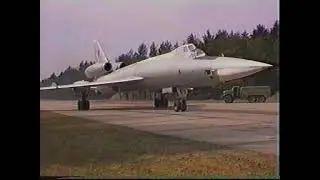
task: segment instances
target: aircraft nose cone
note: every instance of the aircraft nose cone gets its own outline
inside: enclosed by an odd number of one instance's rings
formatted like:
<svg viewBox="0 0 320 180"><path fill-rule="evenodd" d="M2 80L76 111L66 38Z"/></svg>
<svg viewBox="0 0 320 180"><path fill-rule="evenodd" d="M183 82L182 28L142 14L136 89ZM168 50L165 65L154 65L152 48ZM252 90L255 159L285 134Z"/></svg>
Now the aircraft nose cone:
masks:
<svg viewBox="0 0 320 180"><path fill-rule="evenodd" d="M271 65L266 63L255 61L243 59L234 59L230 60L233 61L237 66L237 64L243 67L250 67L265 68L273 66ZM236 61L238 62L235 62Z"/></svg>
<svg viewBox="0 0 320 180"><path fill-rule="evenodd" d="M252 67L256 67L265 68L273 66L272 65L265 63L253 61L250 61L250 63L254 63L250 66ZM247 61L249 61L248 59Z"/></svg>
<svg viewBox="0 0 320 180"><path fill-rule="evenodd" d="M234 67L230 68L221 68L217 70L217 73L221 82L224 82L242 78L246 77L261 71L267 68L272 66L272 65L265 63L254 61L242 59L229 59L230 62L227 62Z"/></svg>

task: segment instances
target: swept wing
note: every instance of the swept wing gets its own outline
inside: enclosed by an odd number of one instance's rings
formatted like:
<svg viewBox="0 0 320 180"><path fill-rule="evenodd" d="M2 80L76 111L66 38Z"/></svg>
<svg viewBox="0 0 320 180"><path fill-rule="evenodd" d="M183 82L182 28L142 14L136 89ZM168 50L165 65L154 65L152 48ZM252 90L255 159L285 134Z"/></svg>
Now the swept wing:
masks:
<svg viewBox="0 0 320 180"><path fill-rule="evenodd" d="M86 87L94 87L108 85L112 86L116 86L122 84L124 84L134 82L141 81L144 79L141 77L127 77L129 78L125 78L117 80L107 81L89 82L79 84L61 85L56 85L48 87L40 87L40 91L45 90L49 90L64 89L69 88Z"/></svg>

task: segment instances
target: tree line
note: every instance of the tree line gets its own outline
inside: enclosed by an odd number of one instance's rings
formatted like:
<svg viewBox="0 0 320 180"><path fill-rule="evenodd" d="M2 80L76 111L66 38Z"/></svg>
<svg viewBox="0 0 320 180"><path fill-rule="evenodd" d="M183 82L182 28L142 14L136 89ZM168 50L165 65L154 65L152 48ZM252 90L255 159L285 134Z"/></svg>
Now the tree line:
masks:
<svg viewBox="0 0 320 180"><path fill-rule="evenodd" d="M136 50L130 49L125 53L123 53L116 58L116 62L123 62L128 65L134 63L159 55L169 52L183 44L192 43L198 48L203 50L208 56L220 56L222 53L224 56L241 58L253 60L272 64L274 67L238 81L221 85L212 89L198 89L202 90L204 98L218 98L221 92L225 89L227 89L234 85L270 85L274 93L280 90L278 81L279 73L279 21L275 21L272 27L268 28L266 26L259 24L250 32L238 32L222 30L218 30L215 34L208 29L200 38L191 33L181 42L171 42L168 40L164 41L159 44L153 41L149 47L144 43L141 43ZM49 78L45 79L40 82L40 86L50 86L54 82L61 85L68 84L81 80L88 80L84 74L84 70L95 62L89 61L82 61L77 68L69 67L58 75L52 73ZM71 90L60 90L56 92L41 92L41 98L47 98L74 99L74 96ZM123 97L127 99L151 99L151 92L132 92L130 93L125 93ZM103 98L103 95L93 95L92 98Z"/></svg>

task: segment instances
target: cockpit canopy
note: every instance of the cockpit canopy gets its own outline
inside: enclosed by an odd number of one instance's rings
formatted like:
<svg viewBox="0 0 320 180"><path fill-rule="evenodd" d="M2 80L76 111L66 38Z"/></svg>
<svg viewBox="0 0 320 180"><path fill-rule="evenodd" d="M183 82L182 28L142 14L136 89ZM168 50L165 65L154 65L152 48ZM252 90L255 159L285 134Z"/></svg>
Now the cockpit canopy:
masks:
<svg viewBox="0 0 320 180"><path fill-rule="evenodd" d="M206 54L201 50L197 48L196 47L194 44L190 43L191 44L186 44L179 47L174 50L177 54L185 56L192 58L196 58L206 56Z"/></svg>

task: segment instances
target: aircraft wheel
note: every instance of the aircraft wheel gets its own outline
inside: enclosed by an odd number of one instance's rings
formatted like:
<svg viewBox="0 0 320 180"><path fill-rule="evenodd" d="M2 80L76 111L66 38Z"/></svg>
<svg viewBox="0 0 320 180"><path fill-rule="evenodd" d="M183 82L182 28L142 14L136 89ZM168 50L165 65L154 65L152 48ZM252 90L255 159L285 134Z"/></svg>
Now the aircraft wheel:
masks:
<svg viewBox="0 0 320 180"><path fill-rule="evenodd" d="M165 108L169 107L168 106L168 99L165 94L161 94L161 96L159 100L158 99L160 106L160 107Z"/></svg>
<svg viewBox="0 0 320 180"><path fill-rule="evenodd" d="M77 107L79 111L83 110L84 108L83 109L83 104L81 100L78 100L77 103Z"/></svg>
<svg viewBox="0 0 320 180"><path fill-rule="evenodd" d="M85 110L89 110L90 108L90 102L88 100L82 101L83 100L78 100L77 105L79 111Z"/></svg>
<svg viewBox="0 0 320 180"><path fill-rule="evenodd" d="M163 96L159 99L156 99L155 97L154 102L154 107L157 108L168 108L168 101L167 97L164 96L164 95L160 95Z"/></svg>
<svg viewBox="0 0 320 180"><path fill-rule="evenodd" d="M90 110L90 101L89 100L85 100L83 103L84 110Z"/></svg>
<svg viewBox="0 0 320 180"><path fill-rule="evenodd" d="M225 103L233 103L234 100L232 96L230 95L225 95L224 98Z"/></svg>
<svg viewBox="0 0 320 180"><path fill-rule="evenodd" d="M163 100L163 106L164 108L168 108L168 100L169 99L165 98Z"/></svg>
<svg viewBox="0 0 320 180"><path fill-rule="evenodd" d="M159 108L160 105L159 100L155 99L154 100L154 106L155 108Z"/></svg>
<svg viewBox="0 0 320 180"><path fill-rule="evenodd" d="M187 109L187 104L185 99L182 99L180 105L181 107L180 108L182 112L186 111Z"/></svg>
<svg viewBox="0 0 320 180"><path fill-rule="evenodd" d="M179 112L181 107L181 104L179 100L175 100L174 105L174 110L175 112Z"/></svg>

